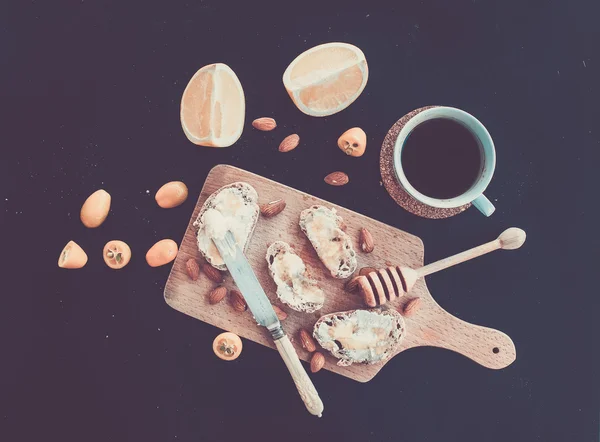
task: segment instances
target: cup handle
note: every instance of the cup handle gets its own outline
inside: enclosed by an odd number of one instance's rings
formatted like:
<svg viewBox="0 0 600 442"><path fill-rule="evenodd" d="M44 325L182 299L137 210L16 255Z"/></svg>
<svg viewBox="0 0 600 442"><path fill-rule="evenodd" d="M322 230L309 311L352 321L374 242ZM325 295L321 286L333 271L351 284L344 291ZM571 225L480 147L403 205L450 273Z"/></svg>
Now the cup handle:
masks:
<svg viewBox="0 0 600 442"><path fill-rule="evenodd" d="M481 195L471 202L484 216L489 217L495 211L495 207L488 199L485 195L481 194Z"/></svg>

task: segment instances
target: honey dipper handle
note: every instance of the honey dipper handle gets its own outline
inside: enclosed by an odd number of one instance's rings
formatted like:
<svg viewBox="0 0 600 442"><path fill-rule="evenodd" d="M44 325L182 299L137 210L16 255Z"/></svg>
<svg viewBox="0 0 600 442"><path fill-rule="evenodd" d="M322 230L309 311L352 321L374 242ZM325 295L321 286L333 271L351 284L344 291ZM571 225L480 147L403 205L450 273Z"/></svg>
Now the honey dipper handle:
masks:
<svg viewBox="0 0 600 442"><path fill-rule="evenodd" d="M424 266L416 270L418 277L422 277L445 269L480 256L499 249L503 246L499 239L496 239L487 243L446 258Z"/></svg>

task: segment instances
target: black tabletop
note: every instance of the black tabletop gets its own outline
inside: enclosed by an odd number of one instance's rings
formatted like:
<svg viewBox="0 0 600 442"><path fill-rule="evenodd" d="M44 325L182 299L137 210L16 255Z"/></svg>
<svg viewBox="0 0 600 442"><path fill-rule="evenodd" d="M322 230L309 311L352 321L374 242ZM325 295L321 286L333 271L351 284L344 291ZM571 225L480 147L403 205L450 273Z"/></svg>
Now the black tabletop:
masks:
<svg viewBox="0 0 600 442"><path fill-rule="evenodd" d="M357 7L345 2L281 2L266 6L256 2L194 1L147 2L83 0L63 1L24 0L4 2L0 8L0 74L2 279L0 393L0 439L8 441L235 441L239 440L334 441L597 441L599 425L597 249L597 170L600 141L597 112L600 47L597 1L402 1L383 7L367 1ZM170 267L149 268L143 255L159 238L180 241L208 170L220 163L235 165L349 208L423 238L427 263L490 240L507 227L519 226L528 232L527 242L519 251L495 253L427 278L429 289L443 307L464 320L502 330L516 342L517 360L504 370L488 370L453 352L432 348L415 348L396 357L369 383L362 384L325 371L312 376L326 407L321 420L305 412L277 352L246 340L239 360L229 364L215 358L210 347L219 330L169 308L162 295ZM486 193L498 210L487 219L473 209L447 220L424 220L399 208L380 185L379 150L385 134L396 120L415 108L435 104L455 106L475 115L487 126L497 146L497 171ZM299 53L315 45L335 41L350 42L365 51L371 76L361 97L345 111L323 119L305 116L293 105L282 85L283 70ZM179 120L180 97L189 79L198 68L214 62L225 62L237 73L244 88L247 107L244 134L234 146L224 149L199 148L185 138ZM86 229L78 219L84 198L100 187L109 191L113 200L109 219L97 230ZM190 198L178 209L157 208L153 195L163 183L182 179L190 188ZM103 245L110 239L125 239L134 251L131 263L122 271L109 270L100 258ZM356 125L368 133L368 150L360 160L344 156L336 146L337 136ZM88 266L75 272L59 269L55 263L62 248L71 239L88 251ZM268 134L251 129L250 121L260 116L275 116L280 127ZM352 181L342 188L328 187L321 178L335 170L346 170ZM286 155L276 151L280 140L291 132L301 134L301 146Z"/></svg>

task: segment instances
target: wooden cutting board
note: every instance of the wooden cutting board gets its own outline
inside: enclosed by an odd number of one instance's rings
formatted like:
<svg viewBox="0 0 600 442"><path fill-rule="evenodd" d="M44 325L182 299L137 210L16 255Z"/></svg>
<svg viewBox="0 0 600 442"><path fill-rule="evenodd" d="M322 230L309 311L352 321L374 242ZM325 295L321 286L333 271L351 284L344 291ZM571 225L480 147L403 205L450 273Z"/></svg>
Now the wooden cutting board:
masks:
<svg viewBox="0 0 600 442"><path fill-rule="evenodd" d="M261 204L281 198L285 199L287 206L283 212L270 219L260 218L246 253L248 259L265 291L273 303L279 306L288 313L288 318L281 323L292 340L300 358L309 362L311 354L302 349L298 342L298 332L302 327L312 332L313 325L322 315L336 312L364 308L359 295L344 292L344 280L333 279L319 260L310 243L298 226L300 212L313 205L322 205L335 208L347 226L347 233L356 240L358 268L400 265L416 268L423 265L424 250L422 241L417 237L357 213L249 172L227 165L218 165L209 172L194 210L166 285L164 294L166 302L175 309L208 323L274 349L274 345L267 330L257 325L250 312L236 312L227 299L216 305L209 305L207 295L216 285L203 275L195 282L187 276L185 265L188 259L193 258L203 261L196 245L196 230L192 225L206 199L221 187L238 181L247 182L257 190ZM434 301L424 281L419 280L410 294L384 306L399 309L409 298L418 297L422 299L416 313L406 319L406 335L399 347L396 354L413 347L434 346L456 351L489 368L499 369L507 366L516 359L515 345L507 335L499 331L467 323L449 314ZM305 262L313 277L318 280L326 295L324 307L318 312L306 314L293 311L279 302L276 296L276 287L269 274L265 255L268 245L277 240L287 241ZM324 350L326 358L325 368L358 381L367 382L377 374L385 364L338 366L336 359ZM372 234L376 247L371 254L363 254L358 247L358 231L365 226ZM226 275L224 285L230 288L236 287L230 276Z"/></svg>

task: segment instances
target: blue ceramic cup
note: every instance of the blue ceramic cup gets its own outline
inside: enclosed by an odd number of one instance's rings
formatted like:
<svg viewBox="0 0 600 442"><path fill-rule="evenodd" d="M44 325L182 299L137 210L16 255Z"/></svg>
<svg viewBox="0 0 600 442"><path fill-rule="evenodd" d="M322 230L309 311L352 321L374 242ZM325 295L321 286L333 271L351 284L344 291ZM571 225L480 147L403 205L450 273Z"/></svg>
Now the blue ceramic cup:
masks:
<svg viewBox="0 0 600 442"><path fill-rule="evenodd" d="M468 113L458 109L450 107L439 106L427 109L417 114L408 121L401 130L397 138L394 148L394 169L399 183L408 194L418 201L431 207L444 208L455 208L471 202L484 216L490 216L496 208L483 194L491 180L495 169L496 155L493 141L489 133L480 121ZM447 199L432 198L421 193L413 187L406 177L402 164L402 150L409 134L420 124L426 121L440 118L452 120L467 128L477 141L481 152L482 163L480 168L479 175L469 190L458 196Z"/></svg>

